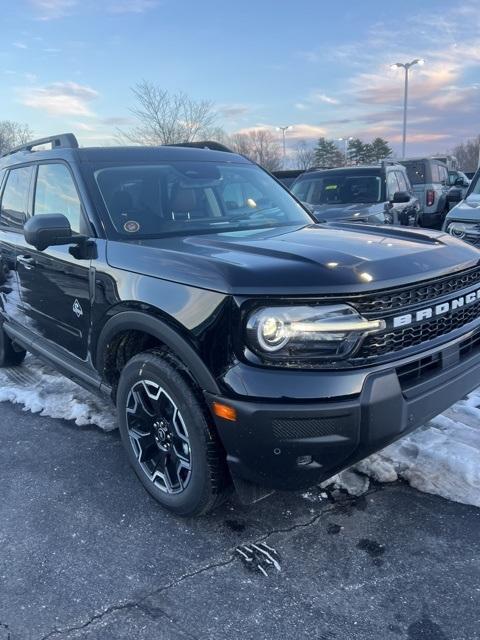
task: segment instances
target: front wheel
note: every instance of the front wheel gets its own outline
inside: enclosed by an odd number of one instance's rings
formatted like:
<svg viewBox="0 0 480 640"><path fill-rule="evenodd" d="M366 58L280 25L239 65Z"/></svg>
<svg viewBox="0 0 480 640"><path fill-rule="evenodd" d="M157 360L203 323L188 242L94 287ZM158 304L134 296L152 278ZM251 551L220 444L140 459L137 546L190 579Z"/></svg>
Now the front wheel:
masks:
<svg viewBox="0 0 480 640"><path fill-rule="evenodd" d="M129 460L141 482L147 490L162 506L179 515L186 516L200 515L212 509L222 499L227 478L224 456L215 432L209 422L196 391L181 374L168 352L154 350L134 356L126 365L122 371L117 392L117 406L120 432Z"/></svg>

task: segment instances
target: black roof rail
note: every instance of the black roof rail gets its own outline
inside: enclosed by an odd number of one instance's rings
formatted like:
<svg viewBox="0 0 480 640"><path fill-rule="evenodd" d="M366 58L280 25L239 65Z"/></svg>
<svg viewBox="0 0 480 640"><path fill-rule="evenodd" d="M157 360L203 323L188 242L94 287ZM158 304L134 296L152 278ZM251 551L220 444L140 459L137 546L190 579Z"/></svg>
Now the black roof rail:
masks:
<svg viewBox="0 0 480 640"><path fill-rule="evenodd" d="M51 144L52 149L57 148L73 148L75 149L79 147L77 139L73 133L65 133L31 141L22 145L18 146L3 154L2 157L14 154L23 151L27 151L31 152L35 147L47 144Z"/></svg>
<svg viewBox="0 0 480 640"><path fill-rule="evenodd" d="M381 161L381 165L383 166L388 165L395 165L399 163L397 160L391 160L384 159Z"/></svg>
<svg viewBox="0 0 480 640"><path fill-rule="evenodd" d="M213 141L201 141L197 142L188 142L171 144L164 146L183 147L188 147L206 149L217 151L221 151L225 152L234 153L234 151L221 143Z"/></svg>

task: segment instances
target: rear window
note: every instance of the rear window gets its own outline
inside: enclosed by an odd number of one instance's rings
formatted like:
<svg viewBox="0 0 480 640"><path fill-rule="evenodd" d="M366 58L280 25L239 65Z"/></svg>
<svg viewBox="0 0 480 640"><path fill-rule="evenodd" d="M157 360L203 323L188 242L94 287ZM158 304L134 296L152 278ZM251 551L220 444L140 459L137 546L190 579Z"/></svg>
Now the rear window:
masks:
<svg viewBox="0 0 480 640"><path fill-rule="evenodd" d="M408 177L412 185L420 184L424 184L426 181L426 167L425 162L421 161L414 161L402 163L406 168Z"/></svg>

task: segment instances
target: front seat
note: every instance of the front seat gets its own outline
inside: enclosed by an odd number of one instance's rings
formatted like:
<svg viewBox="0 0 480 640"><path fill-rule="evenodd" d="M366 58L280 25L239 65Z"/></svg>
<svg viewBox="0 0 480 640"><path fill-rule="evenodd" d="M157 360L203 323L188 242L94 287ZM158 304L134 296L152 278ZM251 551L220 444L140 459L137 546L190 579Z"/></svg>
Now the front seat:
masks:
<svg viewBox="0 0 480 640"><path fill-rule="evenodd" d="M186 188L178 187L174 194L171 201L171 215L173 220L180 220L196 218L201 218L206 216L205 211L199 206L197 194L195 190L191 188Z"/></svg>

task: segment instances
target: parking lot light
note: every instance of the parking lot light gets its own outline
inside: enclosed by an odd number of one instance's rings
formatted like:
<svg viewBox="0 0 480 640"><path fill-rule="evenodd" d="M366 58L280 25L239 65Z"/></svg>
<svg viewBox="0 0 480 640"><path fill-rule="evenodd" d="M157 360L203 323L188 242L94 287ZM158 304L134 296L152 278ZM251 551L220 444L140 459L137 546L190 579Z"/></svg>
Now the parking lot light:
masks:
<svg viewBox="0 0 480 640"><path fill-rule="evenodd" d="M425 60L421 58L417 58L409 62L405 63L397 62L390 65L391 69L399 68L403 68L405 71L404 100L403 127L402 152L402 158L405 159L406 149L406 141L407 119L408 90L409 72L410 68L417 64L421 66L425 64Z"/></svg>
<svg viewBox="0 0 480 640"><path fill-rule="evenodd" d="M292 125L285 125L287 126L282 126L276 127L276 130L282 132L283 142L283 163L285 167L286 157L286 133L287 131L292 129Z"/></svg>

